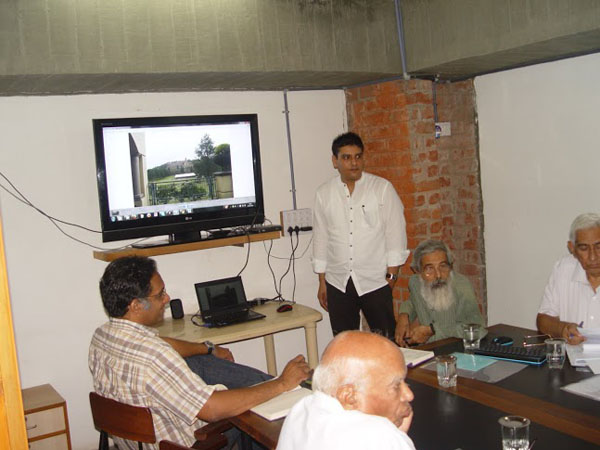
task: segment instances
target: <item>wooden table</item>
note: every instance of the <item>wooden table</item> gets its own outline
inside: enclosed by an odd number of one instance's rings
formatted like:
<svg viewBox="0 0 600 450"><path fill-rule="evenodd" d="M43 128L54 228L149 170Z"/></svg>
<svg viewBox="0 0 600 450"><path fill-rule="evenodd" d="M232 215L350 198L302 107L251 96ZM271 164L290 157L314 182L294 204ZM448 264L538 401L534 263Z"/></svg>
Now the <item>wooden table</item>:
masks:
<svg viewBox="0 0 600 450"><path fill-rule="evenodd" d="M304 328L308 363L311 368L315 368L318 363L318 352L316 330L316 323L322 319L322 313L312 308L295 303L291 311L280 313L275 311L280 304L276 302L271 302L252 309L255 311L264 314L266 318L228 326L210 328L194 325L191 321L191 315L186 315L181 319L166 319L157 326L160 336L175 338L195 342L203 342L207 340L217 344L225 344L259 337L263 337L267 364L267 370L270 375L277 376L274 340L273 334L297 328ZM201 322L199 316L197 321Z"/></svg>
<svg viewBox="0 0 600 450"><path fill-rule="evenodd" d="M500 428L496 420L504 414L517 414L530 418L532 422L530 436L539 439L536 448L550 450L576 449L580 450L595 449L600 443L600 403L560 390L561 386L592 375L578 371L567 362L562 370L549 370L545 364L541 367L530 366L495 384L459 377L456 388L443 389L438 386L436 373L420 367L408 370L408 379L416 399L412 402L415 415L409 434L418 448L435 448L451 450L459 448L463 450L500 449ZM250 411L229 420L236 426L270 449L275 449L284 418L270 423ZM498 335L509 335L519 346L523 335L535 333L531 330L504 325L489 326L489 339ZM423 346L441 354L462 351L462 340L448 339Z"/></svg>

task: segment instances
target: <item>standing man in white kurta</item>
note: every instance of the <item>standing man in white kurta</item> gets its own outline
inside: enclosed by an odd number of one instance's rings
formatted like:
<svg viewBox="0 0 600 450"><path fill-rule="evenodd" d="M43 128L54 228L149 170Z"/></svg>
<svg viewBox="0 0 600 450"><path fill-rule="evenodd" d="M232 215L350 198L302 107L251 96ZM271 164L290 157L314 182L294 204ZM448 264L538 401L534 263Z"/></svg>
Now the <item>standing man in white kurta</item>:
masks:
<svg viewBox="0 0 600 450"><path fill-rule="evenodd" d="M315 199L313 227L313 268L319 277L318 299L322 307L329 312L332 329L334 335L346 330L358 329L362 310L370 329L393 339L395 327L392 292L400 267L407 259L405 222L402 203L391 183L383 178L364 172L364 144L356 133L349 132L336 137L332 144L332 162L339 175L318 188Z"/></svg>

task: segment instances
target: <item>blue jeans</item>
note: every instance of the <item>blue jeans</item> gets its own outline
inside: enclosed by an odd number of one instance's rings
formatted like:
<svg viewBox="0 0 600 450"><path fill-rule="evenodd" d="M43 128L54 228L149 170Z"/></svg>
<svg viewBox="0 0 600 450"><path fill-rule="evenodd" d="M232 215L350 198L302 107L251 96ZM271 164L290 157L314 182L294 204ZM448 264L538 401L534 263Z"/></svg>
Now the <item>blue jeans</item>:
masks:
<svg viewBox="0 0 600 450"><path fill-rule="evenodd" d="M272 376L254 368L228 361L217 357L213 355L194 355L184 359L192 371L202 378L208 385L221 384L225 385L229 389L233 389L250 386L273 378Z"/></svg>
<svg viewBox="0 0 600 450"><path fill-rule="evenodd" d="M273 378L272 376L254 368L224 360L213 355L194 355L184 359L192 371L202 378L207 385L221 384L225 385L228 389L233 389L250 386ZM232 428L224 433L228 440L228 444L225 448L230 449L237 443L240 449L250 448L253 449L263 449L265 448L251 439L247 439L243 443L241 439L241 432L236 428ZM248 446L247 441L252 441Z"/></svg>

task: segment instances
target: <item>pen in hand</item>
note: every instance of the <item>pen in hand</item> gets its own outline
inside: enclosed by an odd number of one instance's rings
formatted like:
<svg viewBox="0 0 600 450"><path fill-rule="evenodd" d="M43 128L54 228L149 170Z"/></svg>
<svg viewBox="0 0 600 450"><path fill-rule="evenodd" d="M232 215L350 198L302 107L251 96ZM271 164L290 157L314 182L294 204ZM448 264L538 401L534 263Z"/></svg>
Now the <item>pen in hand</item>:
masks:
<svg viewBox="0 0 600 450"><path fill-rule="evenodd" d="M584 323L584 321L581 321L577 326L578 328L582 328ZM569 333L569 338L573 337L574 335L571 333Z"/></svg>

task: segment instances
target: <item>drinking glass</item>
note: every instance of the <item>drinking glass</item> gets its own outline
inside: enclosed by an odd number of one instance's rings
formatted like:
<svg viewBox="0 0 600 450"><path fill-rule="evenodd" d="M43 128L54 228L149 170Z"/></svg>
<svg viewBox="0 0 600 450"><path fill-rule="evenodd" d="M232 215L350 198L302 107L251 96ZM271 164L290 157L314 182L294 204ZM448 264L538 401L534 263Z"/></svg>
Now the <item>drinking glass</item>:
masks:
<svg viewBox="0 0 600 450"><path fill-rule="evenodd" d="M438 382L439 385L444 388L455 387L457 383L457 361L455 356L451 355L441 355L436 357L436 366Z"/></svg>
<svg viewBox="0 0 600 450"><path fill-rule="evenodd" d="M503 450L529 450L529 430L530 420L524 417L518 416L505 416L498 419L501 427L502 445Z"/></svg>
<svg viewBox="0 0 600 450"><path fill-rule="evenodd" d="M545 340L546 350L546 355L549 369L562 369L565 361L566 341L564 338L552 338Z"/></svg>
<svg viewBox="0 0 600 450"><path fill-rule="evenodd" d="M482 329L481 325L477 324L464 324L462 328L463 334L463 343L465 352L469 352L474 349L479 349L480 343L482 333Z"/></svg>

